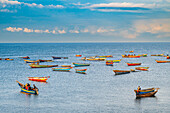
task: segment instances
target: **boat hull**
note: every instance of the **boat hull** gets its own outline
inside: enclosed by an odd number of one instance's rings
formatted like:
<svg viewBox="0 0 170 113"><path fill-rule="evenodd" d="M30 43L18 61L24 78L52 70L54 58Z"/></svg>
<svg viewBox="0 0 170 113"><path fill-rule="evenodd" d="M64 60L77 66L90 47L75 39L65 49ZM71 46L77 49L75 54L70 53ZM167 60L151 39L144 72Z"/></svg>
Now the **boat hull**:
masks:
<svg viewBox="0 0 170 113"><path fill-rule="evenodd" d="M113 71L115 74L116 75L127 74L131 72L127 70L113 70Z"/></svg>
<svg viewBox="0 0 170 113"><path fill-rule="evenodd" d="M84 64L78 63L74 63L72 64L76 67L89 66L90 66L90 64L86 64L82 63Z"/></svg>
<svg viewBox="0 0 170 113"><path fill-rule="evenodd" d="M127 63L128 66L134 66L141 65L141 63Z"/></svg>
<svg viewBox="0 0 170 113"><path fill-rule="evenodd" d="M43 65L31 64L32 65L28 65L32 68L44 68L57 67L59 65Z"/></svg>

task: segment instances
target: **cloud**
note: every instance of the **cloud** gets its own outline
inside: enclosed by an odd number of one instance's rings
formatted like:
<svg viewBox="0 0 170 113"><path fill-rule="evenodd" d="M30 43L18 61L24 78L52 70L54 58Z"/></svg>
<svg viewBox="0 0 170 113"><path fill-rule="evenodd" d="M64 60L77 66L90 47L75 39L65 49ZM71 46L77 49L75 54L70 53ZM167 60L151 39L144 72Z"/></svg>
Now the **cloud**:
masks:
<svg viewBox="0 0 170 113"><path fill-rule="evenodd" d="M84 29L80 31L83 33L86 33L90 31L88 29Z"/></svg>
<svg viewBox="0 0 170 113"><path fill-rule="evenodd" d="M58 30L59 34L63 34L67 32L64 30Z"/></svg>
<svg viewBox="0 0 170 113"><path fill-rule="evenodd" d="M16 13L17 11L18 10L13 10L5 9L1 9L0 12L5 12L12 13Z"/></svg>
<svg viewBox="0 0 170 113"><path fill-rule="evenodd" d="M14 27L15 28L9 27L5 29L8 31L14 32L18 32L24 30L22 28L18 28Z"/></svg>
<svg viewBox="0 0 170 113"><path fill-rule="evenodd" d="M170 34L170 19L153 19L151 20L139 20L134 22L134 29L137 30L135 31L139 33L143 33L147 32L153 34L163 33L167 33L169 32Z"/></svg>
<svg viewBox="0 0 170 113"><path fill-rule="evenodd" d="M79 31L77 30L69 30L70 33L79 33Z"/></svg>
<svg viewBox="0 0 170 113"><path fill-rule="evenodd" d="M2 0L0 0L0 3L2 3L4 8L5 7L7 6L5 5L24 5L30 7L44 8L64 8L64 6L60 5L52 5L54 4L49 5L45 5L33 3L28 3L16 1Z"/></svg>
<svg viewBox="0 0 170 113"><path fill-rule="evenodd" d="M93 4L89 6L85 6L84 8L89 9L93 11L109 12L138 12L147 10L151 10L149 9L152 8L156 5L155 4L151 4L137 3L139 4L135 3L130 3L125 2L121 3L105 3L97 4Z"/></svg>
<svg viewBox="0 0 170 113"><path fill-rule="evenodd" d="M34 31L32 29L24 28L23 32L26 32L29 33Z"/></svg>
<svg viewBox="0 0 170 113"><path fill-rule="evenodd" d="M52 5L48 5L47 7L52 8L64 8L64 6L62 5L56 5L50 4Z"/></svg>
<svg viewBox="0 0 170 113"><path fill-rule="evenodd" d="M2 3L14 5L21 4L21 2L15 1L4 0L0 0L0 3Z"/></svg>

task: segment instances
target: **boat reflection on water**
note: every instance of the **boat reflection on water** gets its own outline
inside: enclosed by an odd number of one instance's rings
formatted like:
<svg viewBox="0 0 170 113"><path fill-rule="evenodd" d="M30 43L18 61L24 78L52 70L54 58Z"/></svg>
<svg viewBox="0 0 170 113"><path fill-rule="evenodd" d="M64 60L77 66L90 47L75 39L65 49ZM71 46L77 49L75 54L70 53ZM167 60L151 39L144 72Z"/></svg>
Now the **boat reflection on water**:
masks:
<svg viewBox="0 0 170 113"><path fill-rule="evenodd" d="M152 101L155 101L153 100L157 101L159 99L155 96L151 96L153 97L140 98L136 97L134 100L134 103L138 105L142 104L143 102L146 103L146 102L149 103Z"/></svg>

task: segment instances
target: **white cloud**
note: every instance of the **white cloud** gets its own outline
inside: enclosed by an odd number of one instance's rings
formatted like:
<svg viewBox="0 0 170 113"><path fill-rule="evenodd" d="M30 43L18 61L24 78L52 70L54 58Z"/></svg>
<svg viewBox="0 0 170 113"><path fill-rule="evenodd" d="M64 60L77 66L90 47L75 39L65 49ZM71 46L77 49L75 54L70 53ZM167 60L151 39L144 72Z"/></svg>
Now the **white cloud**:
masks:
<svg viewBox="0 0 170 113"><path fill-rule="evenodd" d="M43 33L43 30L36 30L38 29L34 30L35 33Z"/></svg>
<svg viewBox="0 0 170 113"><path fill-rule="evenodd" d="M51 33L53 34L57 34L55 30L52 30Z"/></svg>
<svg viewBox="0 0 170 113"><path fill-rule="evenodd" d="M77 30L69 30L70 33L79 33L79 31Z"/></svg>
<svg viewBox="0 0 170 113"><path fill-rule="evenodd" d="M23 32L26 32L29 33L34 31L32 29L24 28Z"/></svg>
<svg viewBox="0 0 170 113"><path fill-rule="evenodd" d="M56 5L50 4L52 5L48 5L47 7L52 8L64 8L64 6L60 5Z"/></svg>
<svg viewBox="0 0 170 113"><path fill-rule="evenodd" d="M134 23L134 29L137 31L135 32L142 33L148 32L152 34L162 33L162 32L166 33L170 32L170 19L153 19L151 20L139 20Z"/></svg>
<svg viewBox="0 0 170 113"><path fill-rule="evenodd" d="M88 29L84 29L80 31L84 33L90 32L89 31Z"/></svg>
<svg viewBox="0 0 170 113"><path fill-rule="evenodd" d="M58 30L59 34L65 34L67 32L64 30Z"/></svg>
<svg viewBox="0 0 170 113"><path fill-rule="evenodd" d="M21 2L15 1L4 0L0 0L0 3L4 3L14 5L21 4Z"/></svg>
<svg viewBox="0 0 170 113"><path fill-rule="evenodd" d="M33 4L27 3L22 2L23 4L30 7L35 7L42 8L45 7L41 4L31 3Z"/></svg>
<svg viewBox="0 0 170 113"><path fill-rule="evenodd" d="M17 11L18 10L13 10L5 9L1 9L0 12L5 12L12 13L16 13Z"/></svg>
<svg viewBox="0 0 170 113"><path fill-rule="evenodd" d="M43 32L47 33L50 33L48 29L47 29Z"/></svg>
<svg viewBox="0 0 170 113"><path fill-rule="evenodd" d="M18 28L14 27L15 28L11 27L6 28L7 31L16 32L22 31L22 28Z"/></svg>

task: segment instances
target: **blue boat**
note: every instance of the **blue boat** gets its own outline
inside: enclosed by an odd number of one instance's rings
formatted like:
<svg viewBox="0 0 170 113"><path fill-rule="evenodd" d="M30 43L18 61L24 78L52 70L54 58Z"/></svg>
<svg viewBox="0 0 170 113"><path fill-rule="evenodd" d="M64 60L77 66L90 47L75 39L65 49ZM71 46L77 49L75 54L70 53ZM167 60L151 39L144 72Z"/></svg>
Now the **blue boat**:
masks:
<svg viewBox="0 0 170 113"><path fill-rule="evenodd" d="M21 88L21 92L24 92L30 94L36 94L34 95L39 94L38 91L38 89L33 90L29 90L25 89L23 84L17 81L16 81L20 87Z"/></svg>
<svg viewBox="0 0 170 113"><path fill-rule="evenodd" d="M73 63L72 64L76 66L74 67L86 66L90 66L90 64L82 63Z"/></svg>

